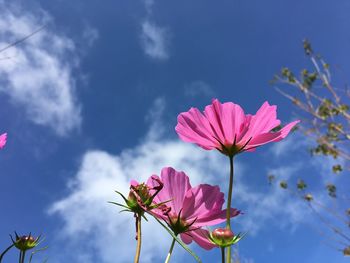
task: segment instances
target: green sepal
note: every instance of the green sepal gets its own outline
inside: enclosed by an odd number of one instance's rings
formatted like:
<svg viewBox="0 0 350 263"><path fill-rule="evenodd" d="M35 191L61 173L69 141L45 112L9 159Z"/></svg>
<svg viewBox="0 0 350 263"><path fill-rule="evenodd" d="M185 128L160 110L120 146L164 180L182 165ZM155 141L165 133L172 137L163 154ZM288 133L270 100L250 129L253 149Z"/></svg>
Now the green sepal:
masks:
<svg viewBox="0 0 350 263"><path fill-rule="evenodd" d="M149 207L152 209L154 209L160 207L160 206L165 204L173 200L174 199L171 199L157 204L155 204Z"/></svg>
<svg viewBox="0 0 350 263"><path fill-rule="evenodd" d="M126 212L132 212L132 213L134 212L129 209L124 209L120 211L119 212L119 213Z"/></svg>
<svg viewBox="0 0 350 263"><path fill-rule="evenodd" d="M127 205L128 203L128 201L126 197L120 192L116 190L114 191L121 196L125 202Z"/></svg>
<svg viewBox="0 0 350 263"><path fill-rule="evenodd" d="M241 240L247 233L248 232L243 232L245 233L240 233L235 236L233 240L233 244L235 244Z"/></svg>
<svg viewBox="0 0 350 263"><path fill-rule="evenodd" d="M144 218L148 223L148 220L144 213L141 214L142 218Z"/></svg>
<svg viewBox="0 0 350 263"><path fill-rule="evenodd" d="M208 236L209 240L215 245L222 248L229 247L239 242L247 233L247 232L242 233L244 234L239 233L233 237L232 238L231 240L228 240L224 242L219 241L212 237L212 233Z"/></svg>
<svg viewBox="0 0 350 263"><path fill-rule="evenodd" d="M129 209L130 210L128 206L118 203L110 201L107 202L115 205L120 206L126 209Z"/></svg>

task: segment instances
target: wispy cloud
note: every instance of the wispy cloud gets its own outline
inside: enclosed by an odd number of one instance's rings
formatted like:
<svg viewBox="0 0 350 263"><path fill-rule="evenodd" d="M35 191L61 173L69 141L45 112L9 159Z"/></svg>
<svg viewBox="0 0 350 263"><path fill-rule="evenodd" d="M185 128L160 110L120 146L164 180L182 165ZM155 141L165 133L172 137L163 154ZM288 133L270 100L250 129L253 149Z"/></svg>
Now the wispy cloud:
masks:
<svg viewBox="0 0 350 263"><path fill-rule="evenodd" d="M176 140L162 138L160 131L156 126L161 126L160 116L165 106L163 99L158 99L148 116L154 120L150 130L141 143L130 149L126 149L116 156L104 151L89 151L84 154L79 170L69 185L69 195L51 205L50 212L60 216L64 223L61 233L62 242L69 248L75 251L71 262L97 262L113 263L118 256L119 262L129 262L135 248L129 244L135 244L134 238L135 232L132 214L118 214L118 208L108 204L107 201L119 198L112 192L117 189L127 195L130 178L134 178L140 181L145 181L151 174L159 174L162 167L169 166L185 171L190 177L193 185L201 183L218 184L222 186L227 186L227 159L219 153L204 151L195 146ZM299 206L276 188L272 188L266 192L256 192L244 178L246 167L241 162L237 162L237 178L234 195L235 203L243 205L245 214L238 222L242 231L248 230L256 233L268 224L287 225L302 219L302 211ZM165 254L159 253L159 251L166 251L169 244L170 237L152 222L144 224L143 262L152 262L164 258ZM283 173L294 173L297 169L287 169L280 167ZM88 247L95 247L87 254L86 249L81 246L81 241ZM83 260L78 259L78 255L85 255Z"/></svg>
<svg viewBox="0 0 350 263"><path fill-rule="evenodd" d="M92 46L99 37L99 32L94 28L90 26L86 26L83 32L83 38L86 42L88 46Z"/></svg>
<svg viewBox="0 0 350 263"><path fill-rule="evenodd" d="M270 148L270 153L274 155L276 157L280 157L282 158L289 155L292 152L296 152L301 149L305 149L306 150L313 145L313 143L310 139L303 135L299 132L293 132L287 138L282 141L278 143L273 144Z"/></svg>
<svg viewBox="0 0 350 263"><path fill-rule="evenodd" d="M154 0L144 0L144 4L148 15L151 15L153 10L154 2L155 4Z"/></svg>
<svg viewBox="0 0 350 263"><path fill-rule="evenodd" d="M199 80L189 83L184 85L186 86L184 87L185 91L185 95L191 97L203 96L206 97L211 97L215 95L213 88L207 83L203 81Z"/></svg>
<svg viewBox="0 0 350 263"><path fill-rule="evenodd" d="M33 12L21 9L19 5L11 4L0 0L2 7L0 14L0 47L4 47L17 40L23 38L36 30L43 25L47 25L43 30L20 44L10 48L0 54L0 58L5 58L0 61L0 80L1 84L0 91L8 95L13 103L15 105L24 110L28 118L36 124L52 128L59 135L65 135L74 129L79 128L82 120L81 113L81 106L75 95L76 89L76 79L74 71L79 64L75 46L73 40L62 34L53 31L50 27L53 21L49 14L40 9ZM97 36L90 31L89 38Z"/></svg>
<svg viewBox="0 0 350 263"><path fill-rule="evenodd" d="M142 49L146 55L155 60L162 61L167 60L170 56L169 48L170 40L170 32L169 28L156 24L152 18L153 16L153 9L155 4L155 0L143 0L143 3L146 10L146 18L142 21L141 26L141 32L140 36Z"/></svg>
<svg viewBox="0 0 350 263"><path fill-rule="evenodd" d="M141 43L145 54L154 59L161 60L165 60L169 58L169 37L170 39L169 31L167 28L159 26L149 20L145 20L142 24Z"/></svg>
<svg viewBox="0 0 350 263"><path fill-rule="evenodd" d="M292 230L296 228L298 223L303 222L307 211L305 211L305 206L301 201L286 193L276 184L270 186L268 190L262 191L253 190L253 188L245 178L243 173L237 173L237 181L235 191L235 196L237 200L244 208L245 213L241 218L237 218L242 229L242 231L248 231L252 235L256 234L267 225L274 225L274 226L282 229L287 227ZM285 166L280 166L270 169L270 172L280 179L288 179L298 173L302 166L297 163L292 163L291 165Z"/></svg>

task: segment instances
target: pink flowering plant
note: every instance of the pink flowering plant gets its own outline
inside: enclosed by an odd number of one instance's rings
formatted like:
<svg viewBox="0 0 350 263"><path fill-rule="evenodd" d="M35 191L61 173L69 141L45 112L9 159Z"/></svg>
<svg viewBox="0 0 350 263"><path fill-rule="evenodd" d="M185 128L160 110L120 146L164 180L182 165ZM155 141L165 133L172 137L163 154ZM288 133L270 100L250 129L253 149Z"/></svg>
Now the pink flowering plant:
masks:
<svg viewBox="0 0 350 263"><path fill-rule="evenodd" d="M0 149L4 147L7 141L7 133L4 133L0 135Z"/></svg>
<svg viewBox="0 0 350 263"><path fill-rule="evenodd" d="M276 106L271 106L267 101L262 105L255 115L245 114L242 108L237 104L231 102L221 103L215 98L211 105L206 106L203 114L196 108L192 108L187 112L181 113L178 117L178 123L175 129L181 139L186 142L194 143L206 150L216 149L229 157L230 169L227 209L231 208L234 169L233 160L236 155L245 151L255 151L257 147L272 142L277 142L285 138L293 128L299 121L292 122L275 132L273 130L279 127L281 122L277 117ZM226 220L226 228L231 230L231 222L230 215L227 211ZM227 263L231 263L231 246L228 246L226 260Z"/></svg>
<svg viewBox="0 0 350 263"><path fill-rule="evenodd" d="M277 107L266 102L262 105L254 115L246 114L240 106L231 102L221 103L215 98L210 105L206 106L203 112L193 107L189 111L178 114L178 122L175 129L181 140L195 144L206 150L217 150L228 157L230 168L226 205L226 209L222 209L225 202L224 193L220 191L220 187L207 184L200 184L194 187L191 186L189 177L183 172L167 166L161 170L160 176L152 175L146 182L140 184L132 180L128 197L124 197L121 193L117 192L124 200L125 204L112 203L123 207L125 211L133 212L136 219L137 239L137 248L134 263L139 262L141 251L141 218L147 214L151 216L163 227L169 232L173 239L168 253L165 259L165 263L169 262L176 241L193 256L200 263L199 257L186 246L193 241L203 248L207 250L217 247L221 249L221 259L223 263L231 263L231 246L241 240L243 235L239 234L235 235L231 228L231 219L239 215L240 211L232 207L232 200L234 169L234 157L243 152L253 152L260 146L272 142L278 142L285 138L299 121L294 121L281 128L281 122L277 117ZM218 227L211 232L208 227L220 224L226 222L226 228Z"/></svg>
<svg viewBox="0 0 350 263"><path fill-rule="evenodd" d="M184 243L189 244L194 241L200 246L207 250L211 249L217 245L209 240L209 231L201 227L216 225L226 220L226 210L221 209L224 203L224 195L218 186L213 186L206 184L201 184L195 187L191 186L189 178L184 172L180 172L170 167L162 168L160 180L164 182L164 187L155 198L155 202L165 204L157 209L152 210L152 214L164 221L173 232L175 236L179 235ZM176 240L174 237L166 262L170 259L170 257ZM240 212L232 207L230 215L232 217L237 216ZM166 200L172 200L167 203Z"/></svg>

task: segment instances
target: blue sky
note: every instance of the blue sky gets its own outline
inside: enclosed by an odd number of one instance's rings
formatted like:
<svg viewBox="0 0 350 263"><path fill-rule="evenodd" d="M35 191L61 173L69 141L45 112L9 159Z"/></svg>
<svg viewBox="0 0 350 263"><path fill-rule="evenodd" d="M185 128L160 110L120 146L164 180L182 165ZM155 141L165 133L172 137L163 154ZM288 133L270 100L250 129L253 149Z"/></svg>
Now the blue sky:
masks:
<svg viewBox="0 0 350 263"><path fill-rule="evenodd" d="M286 123L294 118L291 105L270 87L269 81L285 64L296 70L308 65L301 46L303 38L309 38L316 49L336 68L340 84L348 82L350 34L349 1L340 0L336 2L323 0L297 1L286 0L274 1L171 1L144 0L134 1L13 1L0 0L0 48L30 33L45 24L46 28L25 42L0 54L0 132L9 132L8 144L0 153L1 180L0 203L2 210L0 222L0 243L4 247L9 241L8 234L13 232L43 234L50 248L41 256L49 258L49 262L102 262L130 262L134 251L134 224L128 214L118 214L118 209L109 205L107 201L116 199L114 188L126 192L130 178L142 180L168 166L186 171L194 185L203 182L218 184L226 191L228 168L227 160L215 152L208 152L180 141L174 131L177 115L193 106L203 109L214 97L242 105L246 112L254 113L265 100L277 105L280 119ZM304 205L267 183L266 177L269 172L294 181L302 174L316 181L315 191L322 189L328 171L324 161L310 159L305 138L294 133L285 142L260 148L256 153L241 154L237 159L237 171L233 204L246 213L237 220L236 231L250 231L238 247L245 263L270 262L346 262L345 258L322 242L322 238L309 227L316 222ZM171 239L152 222L145 226L144 246L141 262L163 262ZM203 262L219 262L219 250L205 252L193 244L193 249L203 258ZM191 258L177 247L172 262L191 262ZM321 179L316 179L310 174L321 174ZM10 253L8 260L14 260L15 255Z"/></svg>

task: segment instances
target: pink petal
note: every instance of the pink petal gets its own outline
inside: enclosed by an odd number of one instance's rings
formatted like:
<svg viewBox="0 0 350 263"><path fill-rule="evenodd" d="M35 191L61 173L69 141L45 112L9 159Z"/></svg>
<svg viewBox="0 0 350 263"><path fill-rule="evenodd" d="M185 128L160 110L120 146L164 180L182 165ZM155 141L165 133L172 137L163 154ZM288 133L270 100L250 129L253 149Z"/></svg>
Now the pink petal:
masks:
<svg viewBox="0 0 350 263"><path fill-rule="evenodd" d="M280 130L281 136L279 140L281 140L285 138L296 124L300 122L300 120L298 120L293 122L292 122L288 124ZM276 139L275 142L277 142Z"/></svg>
<svg viewBox="0 0 350 263"><path fill-rule="evenodd" d="M188 176L183 172L179 172L174 169L170 167L162 168L161 175L161 179L164 184L163 189L154 197L154 202L158 203L167 201L172 200L165 204L171 208L173 213L178 214L182 208L183 204L183 201L185 197L186 193L191 187Z"/></svg>
<svg viewBox="0 0 350 263"><path fill-rule="evenodd" d="M277 106L274 105L270 106L268 102L265 102L260 108L254 116L252 116L250 122L248 130L245 134L244 136L239 143L240 145L244 145L250 138L253 138L261 134L270 132L271 130L279 125L280 125L280 120L277 119L277 114L276 112Z"/></svg>
<svg viewBox="0 0 350 263"><path fill-rule="evenodd" d="M216 225L222 223L226 221L226 209L224 210L218 211L215 213L209 214L208 216L199 218L196 220L193 226L198 227L209 226ZM237 216L238 215L242 213L238 210L234 208L231 208L230 218Z"/></svg>
<svg viewBox="0 0 350 263"><path fill-rule="evenodd" d="M0 149L4 147L6 143L7 139L7 133L4 133L0 135Z"/></svg>
<svg viewBox="0 0 350 263"><path fill-rule="evenodd" d="M130 185L134 187L138 186L139 184L137 181L132 179L130 182Z"/></svg>
<svg viewBox="0 0 350 263"><path fill-rule="evenodd" d="M197 220L203 217L207 217L212 214L216 214L219 210L220 212L224 201L224 194L220 190L218 186L213 186L205 184L200 185L195 187L188 191L185 198L183 202L183 212L182 216L188 221L192 220L197 219Z"/></svg>
<svg viewBox="0 0 350 263"><path fill-rule="evenodd" d="M181 233L180 236L182 240L185 244L190 244L192 242L192 238L189 234L185 233Z"/></svg>
<svg viewBox="0 0 350 263"><path fill-rule="evenodd" d="M268 102L264 102L263 104L257 112L253 117L254 127L255 132L259 133L263 133L271 131L271 130L279 125L280 125L280 120L277 119L277 111L276 113L277 107L278 106L274 105L270 106Z"/></svg>
<svg viewBox="0 0 350 263"><path fill-rule="evenodd" d="M178 123L175 129L179 136L183 141L188 142L194 143L205 149L210 150L221 146L215 139L215 135L212 130L209 122L197 108L191 108L188 112L184 112L178 115Z"/></svg>
<svg viewBox="0 0 350 263"><path fill-rule="evenodd" d="M240 137L245 125L244 125L246 117L243 110L239 105L228 102L223 104L224 113L222 117L222 121L226 136L226 140L230 143L233 144L236 136L236 142L238 137Z"/></svg>
<svg viewBox="0 0 350 263"><path fill-rule="evenodd" d="M222 123L221 122L222 110L221 103L220 103L217 99L213 100L212 105L209 105L205 107L204 114L206 118L209 122L211 125L211 131L212 129L213 134L217 140L224 144L225 140L225 135L223 129Z"/></svg>
<svg viewBox="0 0 350 263"><path fill-rule="evenodd" d="M283 139L288 135L291 130L299 121L299 120L290 123L280 130L280 131L272 133L267 133L261 134L253 138L249 143L246 148L253 148L261 145L266 144L270 142L277 142Z"/></svg>
<svg viewBox="0 0 350 263"><path fill-rule="evenodd" d="M181 234L181 239L187 244L191 243L192 240L196 242L198 245L207 250L209 250L217 246L211 242L208 237L210 232L204 229L197 229L195 230L194 230Z"/></svg>
<svg viewBox="0 0 350 263"><path fill-rule="evenodd" d="M240 106L230 102L225 103L221 104L216 98L211 105L206 106L204 113L206 117L209 121L214 132L221 143L225 145L232 145L236 136L239 136L240 131L242 124L245 120L245 116L243 110Z"/></svg>

